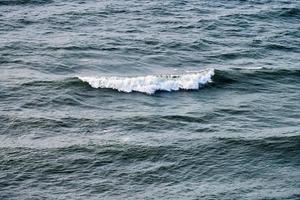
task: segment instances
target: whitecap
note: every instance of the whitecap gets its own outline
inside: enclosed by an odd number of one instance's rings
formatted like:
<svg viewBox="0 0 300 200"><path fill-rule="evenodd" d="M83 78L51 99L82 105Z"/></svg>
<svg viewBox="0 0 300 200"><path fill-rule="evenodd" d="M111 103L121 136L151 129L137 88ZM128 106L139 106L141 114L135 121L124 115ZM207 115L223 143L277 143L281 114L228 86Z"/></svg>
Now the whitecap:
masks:
<svg viewBox="0 0 300 200"><path fill-rule="evenodd" d="M82 81L87 83L94 88L108 88L117 90L123 92L140 92L150 94L152 94L159 90L164 91L176 91L182 89L188 90L193 89L199 89L201 86L213 81L212 80L212 76L214 75L214 69L209 69L201 71L188 73L176 75L153 75L130 77L113 76L109 77L103 76L98 77L88 76L83 77L79 76L78 78Z"/></svg>

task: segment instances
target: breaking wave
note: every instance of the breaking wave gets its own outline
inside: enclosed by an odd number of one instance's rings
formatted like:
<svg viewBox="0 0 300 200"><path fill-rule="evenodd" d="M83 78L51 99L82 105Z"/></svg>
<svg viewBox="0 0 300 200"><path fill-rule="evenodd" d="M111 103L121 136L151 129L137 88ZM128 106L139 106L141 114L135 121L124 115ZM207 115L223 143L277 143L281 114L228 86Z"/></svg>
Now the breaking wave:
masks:
<svg viewBox="0 0 300 200"><path fill-rule="evenodd" d="M197 89L208 83L212 82L212 78L214 75L214 69L208 69L203 71L193 72L188 72L184 74L178 75L153 75L130 77L123 77L119 76L104 77L106 76L98 77L82 77L80 76L78 77L81 81L86 82L93 88L105 88L114 89L123 92L140 92L149 94L153 94L157 91L176 91L182 89L188 90Z"/></svg>

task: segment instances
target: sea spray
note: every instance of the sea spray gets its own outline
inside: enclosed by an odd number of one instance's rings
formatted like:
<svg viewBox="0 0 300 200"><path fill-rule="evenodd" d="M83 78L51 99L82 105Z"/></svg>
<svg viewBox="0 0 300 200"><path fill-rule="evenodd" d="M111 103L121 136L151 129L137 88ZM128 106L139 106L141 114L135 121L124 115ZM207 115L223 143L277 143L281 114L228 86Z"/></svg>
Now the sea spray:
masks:
<svg viewBox="0 0 300 200"><path fill-rule="evenodd" d="M207 69L207 70L177 75L153 75L130 77L120 77L116 76L106 77L95 77L87 76L83 77L79 76L78 78L83 81L88 83L94 88L109 88L128 93L133 91L151 94L155 93L157 91L176 91L182 89L190 90L191 89L198 89L202 86L212 81L212 77L214 74L214 69Z"/></svg>

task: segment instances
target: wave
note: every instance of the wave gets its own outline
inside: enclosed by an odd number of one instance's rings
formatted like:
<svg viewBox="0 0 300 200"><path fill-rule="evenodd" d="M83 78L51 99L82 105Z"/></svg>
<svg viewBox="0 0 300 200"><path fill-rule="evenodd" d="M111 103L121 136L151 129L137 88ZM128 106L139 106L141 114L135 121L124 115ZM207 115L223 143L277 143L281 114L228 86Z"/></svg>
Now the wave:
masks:
<svg viewBox="0 0 300 200"><path fill-rule="evenodd" d="M0 6L8 6L21 5L25 5L29 4L33 5L44 4L51 3L54 1L52 0L1 0L0 2Z"/></svg>
<svg viewBox="0 0 300 200"><path fill-rule="evenodd" d="M178 75L153 75L130 77L119 77L115 76L109 77L101 76L103 77L83 77L79 76L78 78L82 81L87 83L94 88L103 88L114 89L123 92L140 92L148 94L152 94L158 91L176 91L182 89L189 90L193 90L198 89L204 85L208 83L212 82L212 76L214 76L214 69L208 69L203 71L193 72L188 72L184 74Z"/></svg>
<svg viewBox="0 0 300 200"><path fill-rule="evenodd" d="M172 75L156 75L134 76L78 76L64 77L55 79L49 78L40 79L40 77L30 81L24 79L24 82L20 82L20 85L16 85L12 86L6 85L8 94L13 90L21 90L39 87L43 90L56 91L65 90L66 88L70 91L76 91L96 88L112 90L130 93L131 92L140 92L148 94L153 94L158 91L194 90L204 87L215 88L225 88L230 85L231 89L255 90L278 87L297 87L300 83L300 70L295 68L288 69L282 68L251 67L245 68L246 67L241 68L235 67L236 68L218 69L208 69L201 71L186 71L182 74Z"/></svg>
<svg viewBox="0 0 300 200"><path fill-rule="evenodd" d="M298 69L269 68L261 67L250 67L248 68L232 68L223 70L215 69L208 69L201 71L187 71L183 74L171 75L151 75L131 77L113 76L102 76L98 77L94 76L87 76L85 77L79 76L72 80L72 84L78 80L88 83L92 88L113 89L122 92L140 92L148 94L153 94L158 91L196 90L202 88L203 86L220 87L235 83L241 83L245 90L249 90L254 87L258 90L260 85L262 88L276 86L279 84L287 84L291 83L295 84L299 84L300 70Z"/></svg>

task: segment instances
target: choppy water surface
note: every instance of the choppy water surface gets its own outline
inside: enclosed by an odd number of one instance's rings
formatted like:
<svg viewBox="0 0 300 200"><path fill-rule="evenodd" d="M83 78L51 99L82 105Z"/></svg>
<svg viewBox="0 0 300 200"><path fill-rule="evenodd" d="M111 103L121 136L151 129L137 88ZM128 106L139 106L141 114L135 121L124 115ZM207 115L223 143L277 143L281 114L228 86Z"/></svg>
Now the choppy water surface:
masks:
<svg viewBox="0 0 300 200"><path fill-rule="evenodd" d="M300 2L296 0L210 1L185 1L181 0L151 1L138 1L20 0L0 0L0 199L300 199L300 193Z"/></svg>

